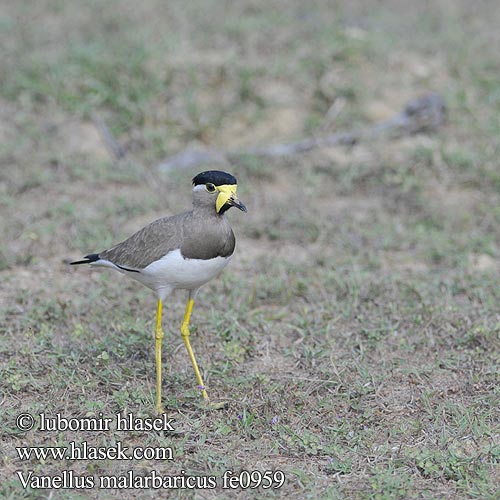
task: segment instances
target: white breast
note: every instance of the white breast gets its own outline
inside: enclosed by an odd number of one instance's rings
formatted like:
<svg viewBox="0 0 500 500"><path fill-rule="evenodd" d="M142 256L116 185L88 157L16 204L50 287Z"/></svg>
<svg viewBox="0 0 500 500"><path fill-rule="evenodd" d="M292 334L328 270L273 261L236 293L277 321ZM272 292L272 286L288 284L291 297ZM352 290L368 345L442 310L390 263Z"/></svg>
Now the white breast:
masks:
<svg viewBox="0 0 500 500"><path fill-rule="evenodd" d="M206 260L200 259L185 259L181 254L180 250L178 249L170 252L160 259L150 264L139 272L128 271L117 266L108 260L102 259L90 264L93 266L100 267L110 267L140 282L146 286L156 291L162 300L175 289L195 290L217 276L225 267L229 262L232 256L224 257L218 257Z"/></svg>
<svg viewBox="0 0 500 500"><path fill-rule="evenodd" d="M181 254L180 250L178 249L170 252L159 260L150 264L139 273L126 273L130 276L140 281L147 286L159 292L163 290L165 295L173 290L180 289L195 290L217 276L229 262L232 257L218 257L211 259L204 260L200 259L185 259Z"/></svg>

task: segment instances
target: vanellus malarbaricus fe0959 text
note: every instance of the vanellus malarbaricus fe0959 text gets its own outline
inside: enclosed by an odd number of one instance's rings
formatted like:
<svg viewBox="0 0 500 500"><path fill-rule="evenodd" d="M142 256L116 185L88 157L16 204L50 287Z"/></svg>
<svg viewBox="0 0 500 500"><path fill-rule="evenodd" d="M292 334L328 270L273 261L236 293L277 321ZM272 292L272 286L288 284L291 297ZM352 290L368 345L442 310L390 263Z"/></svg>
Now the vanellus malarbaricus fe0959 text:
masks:
<svg viewBox="0 0 500 500"><path fill-rule="evenodd" d="M162 304L166 297L175 289L184 289L188 291L188 299L184 316L181 326L181 334L193 366L198 384L205 400L209 400L189 339L189 325L195 298L200 287L218 275L230 261L235 247L235 237L224 213L232 206L247 212L245 205L236 198L237 182L235 177L228 173L220 171L204 171L193 178L193 210L176 215L159 219L146 226L118 245L97 254L89 254L83 259L70 264L86 264L112 268L138 281L155 291L158 295L155 334L156 376L156 412L162 413L161 393L162 389L162 369L161 352L164 333L162 327Z"/></svg>

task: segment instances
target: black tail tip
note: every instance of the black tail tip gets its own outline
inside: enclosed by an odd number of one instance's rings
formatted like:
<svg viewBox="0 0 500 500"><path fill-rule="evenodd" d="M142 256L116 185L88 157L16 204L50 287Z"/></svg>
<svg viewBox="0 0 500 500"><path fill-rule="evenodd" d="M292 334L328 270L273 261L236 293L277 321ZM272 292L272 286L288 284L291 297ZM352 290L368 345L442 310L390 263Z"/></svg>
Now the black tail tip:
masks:
<svg viewBox="0 0 500 500"><path fill-rule="evenodd" d="M85 264L91 263L96 261L100 259L99 254L90 254L86 256L85 255L84 259L78 261L70 262L70 265L74 265Z"/></svg>

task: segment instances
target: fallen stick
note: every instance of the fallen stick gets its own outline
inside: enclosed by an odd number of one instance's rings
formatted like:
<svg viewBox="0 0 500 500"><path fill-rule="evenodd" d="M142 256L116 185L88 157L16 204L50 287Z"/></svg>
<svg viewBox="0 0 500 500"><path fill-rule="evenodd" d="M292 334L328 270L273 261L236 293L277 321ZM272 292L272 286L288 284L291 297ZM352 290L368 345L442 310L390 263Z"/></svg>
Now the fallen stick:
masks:
<svg viewBox="0 0 500 500"><path fill-rule="evenodd" d="M119 160L125 157L126 151L124 147L116 140L111 131L105 122L101 119L97 117L93 117L93 122L99 134L102 141L108 152L114 160Z"/></svg>
<svg viewBox="0 0 500 500"><path fill-rule="evenodd" d="M315 149L340 145L353 145L364 140L374 140L386 137L391 139L423 132L434 132L445 122L445 106L443 98L437 94L431 93L409 101L401 112L391 118L378 123L366 130L342 132L322 137L311 137L296 142L261 146L241 150L225 151L209 148L188 148L168 158L157 166L158 170L165 172L173 169L188 168L208 163L213 164L226 164L239 158L248 155L268 157L281 157L308 152Z"/></svg>

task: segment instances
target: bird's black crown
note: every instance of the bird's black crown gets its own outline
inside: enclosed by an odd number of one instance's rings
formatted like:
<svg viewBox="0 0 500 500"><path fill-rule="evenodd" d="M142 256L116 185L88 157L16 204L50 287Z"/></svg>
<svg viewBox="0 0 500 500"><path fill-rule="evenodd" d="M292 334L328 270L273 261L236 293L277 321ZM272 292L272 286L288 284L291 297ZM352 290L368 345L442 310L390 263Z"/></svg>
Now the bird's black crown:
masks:
<svg viewBox="0 0 500 500"><path fill-rule="evenodd" d="M213 170L202 172L195 176L192 181L194 186L202 184L212 183L216 186L226 185L237 184L236 178L232 175L222 171Z"/></svg>

